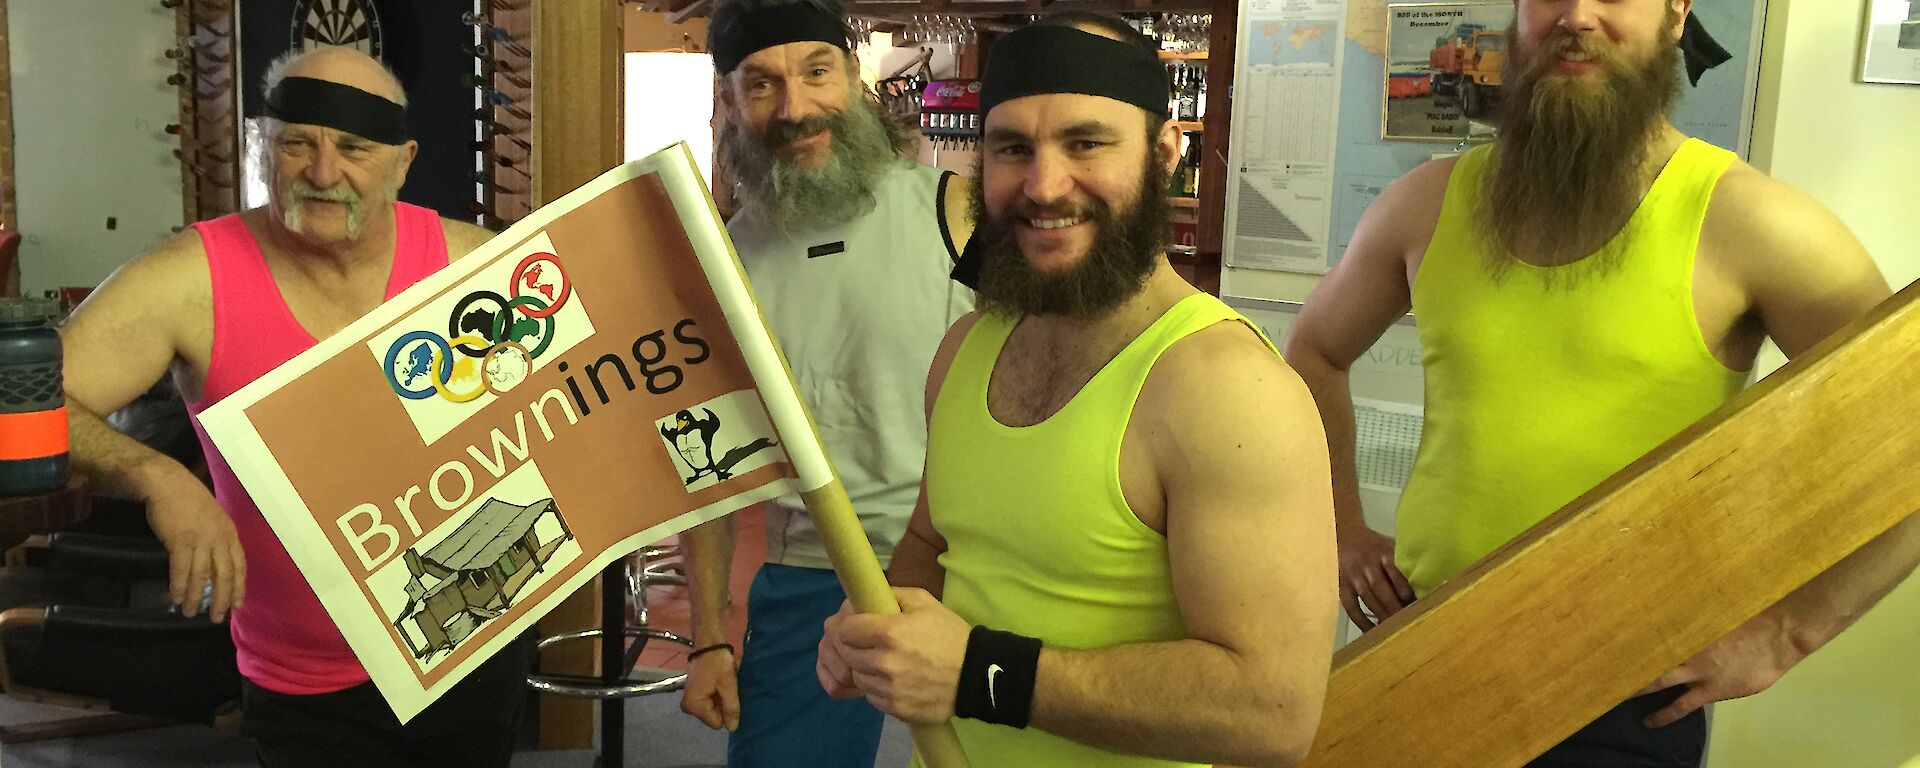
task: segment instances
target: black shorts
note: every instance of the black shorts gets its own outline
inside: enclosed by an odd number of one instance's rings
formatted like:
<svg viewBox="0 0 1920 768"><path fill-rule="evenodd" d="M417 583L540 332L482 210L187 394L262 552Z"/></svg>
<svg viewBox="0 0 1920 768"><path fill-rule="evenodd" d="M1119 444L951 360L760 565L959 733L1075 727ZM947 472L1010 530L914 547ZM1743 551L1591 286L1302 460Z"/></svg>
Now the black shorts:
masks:
<svg viewBox="0 0 1920 768"><path fill-rule="evenodd" d="M1526 768L1697 768L1701 765L1707 737L1707 726L1704 710L1697 711L1664 728L1650 729L1643 724L1644 719L1678 698L1685 688L1676 687L1630 700L1609 711L1529 764Z"/></svg>
<svg viewBox="0 0 1920 768"><path fill-rule="evenodd" d="M450 766L481 768L507 768L516 742L521 711L528 696L525 680L532 658L530 643L517 641L508 645L405 725L401 725L371 682L333 693L314 695L283 695L244 681L242 732L254 742L258 762L265 768L420 768Z"/></svg>

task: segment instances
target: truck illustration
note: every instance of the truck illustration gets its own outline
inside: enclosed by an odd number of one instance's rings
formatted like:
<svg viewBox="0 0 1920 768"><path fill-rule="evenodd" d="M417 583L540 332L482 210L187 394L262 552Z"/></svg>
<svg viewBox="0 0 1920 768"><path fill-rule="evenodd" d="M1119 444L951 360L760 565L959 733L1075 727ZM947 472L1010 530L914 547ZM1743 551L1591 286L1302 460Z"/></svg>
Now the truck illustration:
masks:
<svg viewBox="0 0 1920 768"><path fill-rule="evenodd" d="M1462 23L1456 27L1452 35L1436 39L1436 45L1429 54L1430 89L1437 102L1459 102L1464 113L1470 120L1484 120L1498 99L1506 53L1505 32L1488 29L1484 24Z"/></svg>

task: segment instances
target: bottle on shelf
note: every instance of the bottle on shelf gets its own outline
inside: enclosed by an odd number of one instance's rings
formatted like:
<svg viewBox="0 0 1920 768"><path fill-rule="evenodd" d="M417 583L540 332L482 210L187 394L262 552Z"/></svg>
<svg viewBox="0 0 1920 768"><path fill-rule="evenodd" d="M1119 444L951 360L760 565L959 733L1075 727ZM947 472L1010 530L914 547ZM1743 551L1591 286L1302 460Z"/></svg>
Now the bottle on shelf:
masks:
<svg viewBox="0 0 1920 768"><path fill-rule="evenodd" d="M1169 85L1168 106L1168 115L1177 120L1179 111L1180 92L1182 87L1181 78L1181 69L1176 62L1168 62L1164 65L1167 71Z"/></svg>
<svg viewBox="0 0 1920 768"><path fill-rule="evenodd" d="M1185 134L1187 141L1187 150L1180 164L1186 171L1182 176L1186 184L1184 196L1197 198L1202 164L1204 155L1202 150L1203 134L1199 132L1188 132Z"/></svg>
<svg viewBox="0 0 1920 768"><path fill-rule="evenodd" d="M1183 121L1195 121L1199 118L1198 107L1199 88L1195 75L1196 69L1183 63L1179 67L1180 76L1177 81L1177 104L1176 119Z"/></svg>
<svg viewBox="0 0 1920 768"><path fill-rule="evenodd" d="M1196 103L1195 120L1204 119L1206 111L1207 97L1206 67L1203 65L1195 67L1195 99Z"/></svg>

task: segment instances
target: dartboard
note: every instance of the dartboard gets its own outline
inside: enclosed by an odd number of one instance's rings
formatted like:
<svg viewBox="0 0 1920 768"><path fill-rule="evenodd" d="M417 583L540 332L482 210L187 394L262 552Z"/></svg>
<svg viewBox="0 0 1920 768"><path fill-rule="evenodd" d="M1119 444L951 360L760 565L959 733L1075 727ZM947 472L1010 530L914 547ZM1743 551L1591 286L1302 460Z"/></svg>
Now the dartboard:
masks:
<svg viewBox="0 0 1920 768"><path fill-rule="evenodd" d="M351 47L379 59L383 50L380 22L373 0L296 0L293 18L291 41L295 48L301 50L330 46Z"/></svg>

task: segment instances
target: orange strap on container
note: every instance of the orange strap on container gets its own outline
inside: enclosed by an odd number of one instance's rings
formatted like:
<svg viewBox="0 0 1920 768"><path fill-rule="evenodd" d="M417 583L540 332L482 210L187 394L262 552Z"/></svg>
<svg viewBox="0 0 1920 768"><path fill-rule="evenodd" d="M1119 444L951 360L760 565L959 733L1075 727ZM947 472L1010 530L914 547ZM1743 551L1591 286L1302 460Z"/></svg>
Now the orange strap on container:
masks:
<svg viewBox="0 0 1920 768"><path fill-rule="evenodd" d="M69 450L69 430L67 408L63 405L52 410L24 413L0 414L0 460L27 460L43 458L65 453Z"/></svg>

